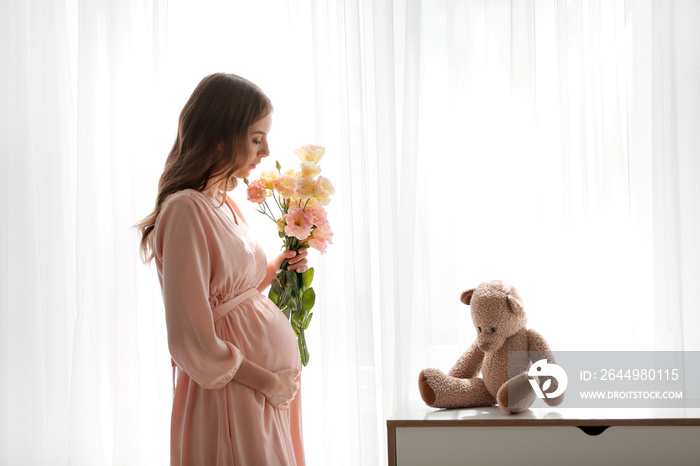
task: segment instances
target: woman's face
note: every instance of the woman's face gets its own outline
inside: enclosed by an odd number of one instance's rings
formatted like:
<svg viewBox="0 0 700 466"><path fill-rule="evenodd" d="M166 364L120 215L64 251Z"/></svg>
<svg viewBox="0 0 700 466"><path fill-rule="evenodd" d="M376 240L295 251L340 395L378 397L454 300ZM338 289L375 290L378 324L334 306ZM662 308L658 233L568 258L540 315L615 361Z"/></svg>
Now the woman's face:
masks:
<svg viewBox="0 0 700 466"><path fill-rule="evenodd" d="M245 148L247 152L247 162L245 166L235 172L234 175L237 178L249 177L252 170L260 163L261 159L269 155L269 149L267 140L267 136L270 131L272 122L272 113L258 120L251 125L248 130L247 141Z"/></svg>

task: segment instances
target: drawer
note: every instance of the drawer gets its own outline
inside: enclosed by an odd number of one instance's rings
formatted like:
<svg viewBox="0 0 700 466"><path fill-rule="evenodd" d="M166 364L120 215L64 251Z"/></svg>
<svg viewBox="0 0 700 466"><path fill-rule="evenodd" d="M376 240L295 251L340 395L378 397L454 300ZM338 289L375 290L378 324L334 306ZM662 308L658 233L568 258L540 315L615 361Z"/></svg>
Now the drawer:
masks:
<svg viewBox="0 0 700 466"><path fill-rule="evenodd" d="M677 465L700 464L700 426L643 426L613 426L606 428L597 435L589 435L576 426L537 426L433 427L397 427L394 432L395 438L395 464L401 466L420 465L515 464L538 465L558 464L577 465L604 464ZM592 429L598 432L603 429Z"/></svg>

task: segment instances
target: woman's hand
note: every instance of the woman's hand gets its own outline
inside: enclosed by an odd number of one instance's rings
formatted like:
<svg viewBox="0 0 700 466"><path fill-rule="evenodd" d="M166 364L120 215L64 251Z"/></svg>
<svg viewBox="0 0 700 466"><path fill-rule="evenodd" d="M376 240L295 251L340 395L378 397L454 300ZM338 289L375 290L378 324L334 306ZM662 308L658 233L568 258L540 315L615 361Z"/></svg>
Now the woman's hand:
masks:
<svg viewBox="0 0 700 466"><path fill-rule="evenodd" d="M301 372L296 369L286 369L273 373L272 381L270 385L263 390L263 393L270 404L276 408L284 408L293 400L300 386L299 377Z"/></svg>
<svg viewBox="0 0 700 466"><path fill-rule="evenodd" d="M302 273L308 269L308 248L303 248L298 251L298 253L292 250L283 251L282 255L286 259L288 259L288 270L295 271L299 273Z"/></svg>
<svg viewBox="0 0 700 466"><path fill-rule="evenodd" d="M247 386L262 393L270 404L276 408L282 408L289 404L294 398L300 386L299 378L300 376L300 370L296 369L288 369L272 372L264 368L249 360L244 358L234 375L233 380L239 383Z"/></svg>
<svg viewBox="0 0 700 466"><path fill-rule="evenodd" d="M265 277L258 287L258 290L262 292L269 287L277 272L281 267L285 260L288 260L288 269L300 273L302 273L308 269L308 248L301 248L298 253L292 250L287 250L282 253L275 259L268 263L266 275Z"/></svg>

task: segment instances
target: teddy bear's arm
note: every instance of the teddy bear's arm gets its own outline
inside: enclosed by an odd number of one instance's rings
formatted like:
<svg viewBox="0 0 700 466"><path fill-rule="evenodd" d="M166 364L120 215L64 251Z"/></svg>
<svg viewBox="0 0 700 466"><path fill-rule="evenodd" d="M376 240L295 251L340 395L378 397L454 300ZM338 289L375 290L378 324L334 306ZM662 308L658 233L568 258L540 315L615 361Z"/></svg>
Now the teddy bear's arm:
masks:
<svg viewBox="0 0 700 466"><path fill-rule="evenodd" d="M535 331L530 329L528 332L528 346L530 361L535 362L545 358L549 364L556 364L554 356L547 342L542 335ZM565 394L563 393L555 398L545 398L544 402L551 406L556 406L562 403ZM556 378L551 378L551 388L547 391L551 392L555 392L559 386Z"/></svg>
<svg viewBox="0 0 700 466"><path fill-rule="evenodd" d="M547 359L548 362L555 363L554 358L550 348L547 342L542 335L532 329L528 329L528 350L530 353L530 360L535 361L542 359Z"/></svg>
<svg viewBox="0 0 700 466"><path fill-rule="evenodd" d="M465 351L455 364L449 371L448 375L459 378L472 378L477 376L480 371L484 356L484 352L479 348L476 342L474 342L467 351Z"/></svg>

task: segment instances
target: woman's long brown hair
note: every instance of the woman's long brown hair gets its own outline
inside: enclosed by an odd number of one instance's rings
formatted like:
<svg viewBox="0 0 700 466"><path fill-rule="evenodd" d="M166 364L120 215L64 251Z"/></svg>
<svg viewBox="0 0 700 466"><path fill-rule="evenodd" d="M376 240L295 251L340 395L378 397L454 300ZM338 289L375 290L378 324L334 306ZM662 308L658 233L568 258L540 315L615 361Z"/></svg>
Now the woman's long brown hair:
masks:
<svg viewBox="0 0 700 466"><path fill-rule="evenodd" d="M233 174L247 162L246 144L247 132L252 124L272 112L272 103L258 86L243 78L232 74L217 73L206 77L198 85L180 113L177 137L168 157L161 177L154 211L135 226L141 235L140 250L143 262L150 262L154 256L152 232L164 201L171 194L183 189L204 190L212 179L234 180Z"/></svg>

